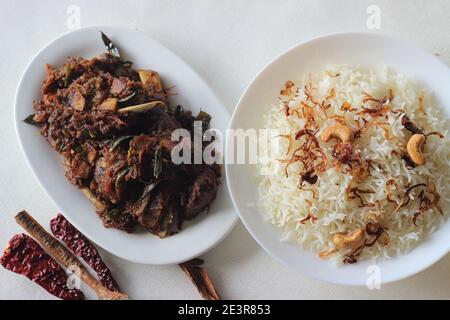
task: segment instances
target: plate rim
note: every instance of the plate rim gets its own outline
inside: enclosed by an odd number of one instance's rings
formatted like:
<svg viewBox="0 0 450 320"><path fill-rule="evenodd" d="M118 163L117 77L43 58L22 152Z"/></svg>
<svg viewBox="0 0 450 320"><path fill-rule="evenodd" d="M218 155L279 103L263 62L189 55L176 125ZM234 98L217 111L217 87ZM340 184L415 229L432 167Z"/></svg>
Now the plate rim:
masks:
<svg viewBox="0 0 450 320"><path fill-rule="evenodd" d="M209 89L211 95L217 102L222 110L231 118L230 113L207 82L198 74L192 66L170 49L158 41L137 28L133 28L117 25L91 25L77 29L65 32L52 39L42 46L32 57L23 70L20 76L14 97L14 126L17 139L18 140L21 152L25 159L28 167L29 167L35 180L59 212L63 212L57 202L49 192L41 180L36 173L36 169L24 148L23 141L23 137L18 125L23 122L19 117L18 102L19 96L23 89L23 83L29 69L34 65L37 58L43 54L47 48L53 45L60 40L70 35L83 32L98 32L101 30L115 29L123 32L130 32L137 33L150 41L155 43L172 54L177 59L184 64L187 69L196 77L199 82ZM94 244L110 254L114 256L137 264L148 265L176 265L202 255L211 250L224 240L231 232L237 224L239 218L233 206L229 209L233 209L231 221L220 237L219 237L194 255L187 257L183 257L176 259L165 259L172 261L168 262L164 261L160 262L150 262L146 259L132 258L113 252L101 245L89 234L83 231L79 224L74 222L69 216L64 217L68 220ZM222 177L222 181L226 188L221 192L225 192L229 195L228 185L225 177Z"/></svg>
<svg viewBox="0 0 450 320"><path fill-rule="evenodd" d="M228 129L233 129L237 114L243 102L254 83L270 66L287 55L301 47L314 42L320 41L339 36L367 36L395 40L415 48L423 54L425 54L450 72L450 67L437 57L433 55L410 40L396 36L383 33L368 32L352 31L347 32L333 32L307 38L295 44L278 54L263 66L250 81L242 93L232 113ZM250 226L249 222L241 212L238 206L231 187L233 184L230 175L230 164L227 159L229 145L228 132L225 147L225 168L226 178L231 200L238 215L243 224L252 237L266 253L286 267L291 270L322 282L353 287L363 287L367 285L366 283L352 282L345 281L338 278L333 280L320 278L316 274L297 269L293 265L276 254L271 250L267 249L260 237ZM418 268L387 280L381 279L381 284L387 284L396 282L413 276L427 269L450 253L450 243L446 252L445 249L433 259L424 264ZM443 223L450 223L449 220Z"/></svg>

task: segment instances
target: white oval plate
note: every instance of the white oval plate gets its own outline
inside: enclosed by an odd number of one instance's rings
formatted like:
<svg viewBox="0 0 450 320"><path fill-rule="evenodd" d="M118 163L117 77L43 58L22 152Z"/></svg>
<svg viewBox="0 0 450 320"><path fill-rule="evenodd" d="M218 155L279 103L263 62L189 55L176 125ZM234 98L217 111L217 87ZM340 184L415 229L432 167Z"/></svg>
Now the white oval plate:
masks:
<svg viewBox="0 0 450 320"><path fill-rule="evenodd" d="M435 94L438 102L445 110L448 117L450 113L450 73L448 67L432 55L406 41L382 35L359 33L349 33L324 36L298 45L286 51L270 63L255 77L242 96L232 117L230 129L262 128L262 117L255 117L255 113L260 115L266 112L277 99L282 84L289 79L297 79L306 74L318 72L330 64L343 64L367 66L379 64L385 65L416 80ZM258 203L257 189L254 176L256 172L250 165L233 165L226 162L227 180L234 204L242 220L249 231L261 246L274 257L288 266L311 277L334 283L349 285L365 285L371 275L375 277L379 274L383 283L395 281L412 275L430 266L450 251L450 223L448 219L439 229L412 251L387 261L377 262L378 269L369 269L373 263L369 261L362 261L357 264L335 267L328 262L320 259L316 255L293 244L280 242L281 231L264 222L259 209L247 204ZM227 142L226 155L230 153L230 146Z"/></svg>
<svg viewBox="0 0 450 320"><path fill-rule="evenodd" d="M20 143L28 163L40 184L64 216L89 238L104 249L124 259L139 263L150 264L176 264L190 259L202 254L221 241L231 230L237 219L227 189L224 178L216 199L207 214L203 213L193 221L185 224L182 232L162 240L148 233L128 234L118 230L104 228L92 205L75 186L71 185L64 176L61 157L51 148L35 127L25 124L22 120L33 111L32 101L41 99L41 84L45 77L45 64L61 65L68 56L91 58L105 52L100 35L100 30L106 33L119 48L125 57L134 62L134 67L139 68L154 69L160 73L165 86L175 85L178 95L174 96L170 103L180 104L196 113L202 109L212 115L211 127L225 132L230 117L227 111L209 87L191 67L166 48L138 31L119 27L90 27L65 34L49 44L36 55L24 73L17 91L15 103L15 124Z"/></svg>

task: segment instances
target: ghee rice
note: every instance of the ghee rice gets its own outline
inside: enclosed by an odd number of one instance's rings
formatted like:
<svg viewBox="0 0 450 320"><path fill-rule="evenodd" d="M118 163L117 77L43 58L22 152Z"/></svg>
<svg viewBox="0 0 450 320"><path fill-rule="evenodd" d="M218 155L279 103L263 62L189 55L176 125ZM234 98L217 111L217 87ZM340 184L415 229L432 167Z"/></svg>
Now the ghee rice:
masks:
<svg viewBox="0 0 450 320"><path fill-rule="evenodd" d="M450 201L448 189L450 182L450 141L447 130L449 122L430 94L405 77L383 66L368 68L344 66L333 66L316 75L308 75L302 80L289 79L280 96L278 104L273 106L264 116L264 128L277 129L281 132L271 138L278 143L262 144L264 154L271 155L267 162L258 165L258 190L261 207L267 222L282 230L283 234L281 240L297 243L300 247L309 249L334 263L340 264L353 252L349 249L337 250L332 237L336 234L345 234L359 228L367 231L367 220L374 214L378 216L385 233L385 239L366 246L358 255L358 260L369 259L387 259L411 249L438 227L446 217ZM368 126L353 141L353 152L370 163L369 173L362 179L356 179L347 166L335 162L332 152L336 139L325 142L320 139L324 129L339 122L356 131L362 116L377 124ZM315 172L318 181L301 181L300 173L306 169L301 161L289 163L295 151L301 144L301 138L295 139L296 134L305 129L305 118L301 103L309 105L317 126L314 134L326 159L324 171ZM406 130L402 120L405 116L425 133L439 131L444 137L433 135L427 136L423 152L427 162L411 169L402 157L406 152L406 145L412 133ZM427 191L421 186L407 192L408 188L421 183L435 186L435 191L440 195L439 204L417 215L414 224L414 218ZM372 101L366 97L384 98L384 114L374 117L364 109L370 110ZM356 186L362 192L349 194L349 190ZM366 233L367 244L376 238ZM327 104L325 111L320 108Z"/></svg>

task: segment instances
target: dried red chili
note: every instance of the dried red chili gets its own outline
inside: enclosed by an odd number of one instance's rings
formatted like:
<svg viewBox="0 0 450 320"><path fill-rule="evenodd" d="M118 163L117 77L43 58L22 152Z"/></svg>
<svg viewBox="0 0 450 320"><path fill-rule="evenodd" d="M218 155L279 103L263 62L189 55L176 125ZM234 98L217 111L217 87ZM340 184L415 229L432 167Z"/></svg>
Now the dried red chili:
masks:
<svg viewBox="0 0 450 320"><path fill-rule="evenodd" d="M99 280L102 285L112 291L120 292L118 285L112 276L111 272L102 259L98 251L87 238L59 213L50 223L52 233L55 237L64 242L69 249L77 256L82 258L97 274Z"/></svg>
<svg viewBox="0 0 450 320"><path fill-rule="evenodd" d="M8 246L0 260L1 265L5 268L15 273L23 275L35 282L51 294L59 298L66 300L80 300L84 299L84 294L78 289L70 289L67 284L68 280L68 276L62 267L46 253L39 245L39 244L30 237L24 234L16 234L9 242Z"/></svg>

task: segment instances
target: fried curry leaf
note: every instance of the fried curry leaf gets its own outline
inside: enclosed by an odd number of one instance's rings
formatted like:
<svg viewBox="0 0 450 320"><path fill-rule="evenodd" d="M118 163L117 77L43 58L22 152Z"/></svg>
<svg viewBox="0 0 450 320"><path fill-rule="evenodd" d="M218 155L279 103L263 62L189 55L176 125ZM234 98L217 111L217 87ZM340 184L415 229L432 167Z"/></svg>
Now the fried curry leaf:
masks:
<svg viewBox="0 0 450 320"><path fill-rule="evenodd" d="M109 151L111 152L113 151L123 142L134 137L133 135L124 135L126 136L121 136L112 140L110 144L110 148Z"/></svg>
<svg viewBox="0 0 450 320"><path fill-rule="evenodd" d="M115 186L116 192L124 180L126 175L129 171L129 170L128 166L127 168L123 169L117 176L115 183Z"/></svg>
<svg viewBox="0 0 450 320"><path fill-rule="evenodd" d="M30 115L26 117L23 121L28 124L37 126L41 126L41 124L35 121L34 118L35 114L30 114Z"/></svg>
<svg viewBox="0 0 450 320"><path fill-rule="evenodd" d="M64 81L64 87L68 87L69 86L70 76L71 78L72 69L69 63L66 66L65 76Z"/></svg>
<svg viewBox="0 0 450 320"><path fill-rule="evenodd" d="M154 178L158 180L161 175L162 171L162 157L161 148L157 148L159 149L156 149L154 157Z"/></svg>
<svg viewBox="0 0 450 320"><path fill-rule="evenodd" d="M65 146L65 145L64 141L60 141L57 146L57 150L61 152L62 151L64 150Z"/></svg>
<svg viewBox="0 0 450 320"><path fill-rule="evenodd" d="M82 145L78 145L74 150L77 154L81 154L85 152L85 151Z"/></svg>
<svg viewBox="0 0 450 320"><path fill-rule="evenodd" d="M149 110L159 105L163 105L165 108L165 103L162 101L153 101L151 102L150 102L138 105L126 107L118 110L119 113L132 112L136 112L134 113L140 112L144 112Z"/></svg>
<svg viewBox="0 0 450 320"><path fill-rule="evenodd" d="M107 35L102 32L101 33L102 41L106 47L107 51L112 55L118 58L121 58L119 51L112 41Z"/></svg>
<svg viewBox="0 0 450 320"><path fill-rule="evenodd" d="M191 112L185 112L183 107L181 105L177 105L172 111L174 117L180 124L183 128L192 128L192 124L193 118L190 113Z"/></svg>
<svg viewBox="0 0 450 320"><path fill-rule="evenodd" d="M174 111L174 116L176 120L180 122L182 121L183 107L181 105L177 105L177 106Z"/></svg>
<svg viewBox="0 0 450 320"><path fill-rule="evenodd" d="M210 126L211 116L207 113L203 111L200 111L196 118L196 121L201 121L202 123L202 127L203 131L204 131L208 130Z"/></svg>
<svg viewBox="0 0 450 320"><path fill-rule="evenodd" d="M113 220L120 216L122 214L122 210L117 208L113 208L115 209L112 209L108 211L107 212L107 216L111 219Z"/></svg>
<svg viewBox="0 0 450 320"><path fill-rule="evenodd" d="M143 190L142 194L138 202L144 199L149 196L151 192L155 189L160 182L162 180L158 180L154 182L145 186Z"/></svg>
<svg viewBox="0 0 450 320"><path fill-rule="evenodd" d="M95 139L97 136L98 135L94 132L96 131L88 130L89 137L93 139Z"/></svg>
<svg viewBox="0 0 450 320"><path fill-rule="evenodd" d="M128 96L123 98L119 100L118 99L118 103L124 103L132 99L136 94L136 92L134 92Z"/></svg>

